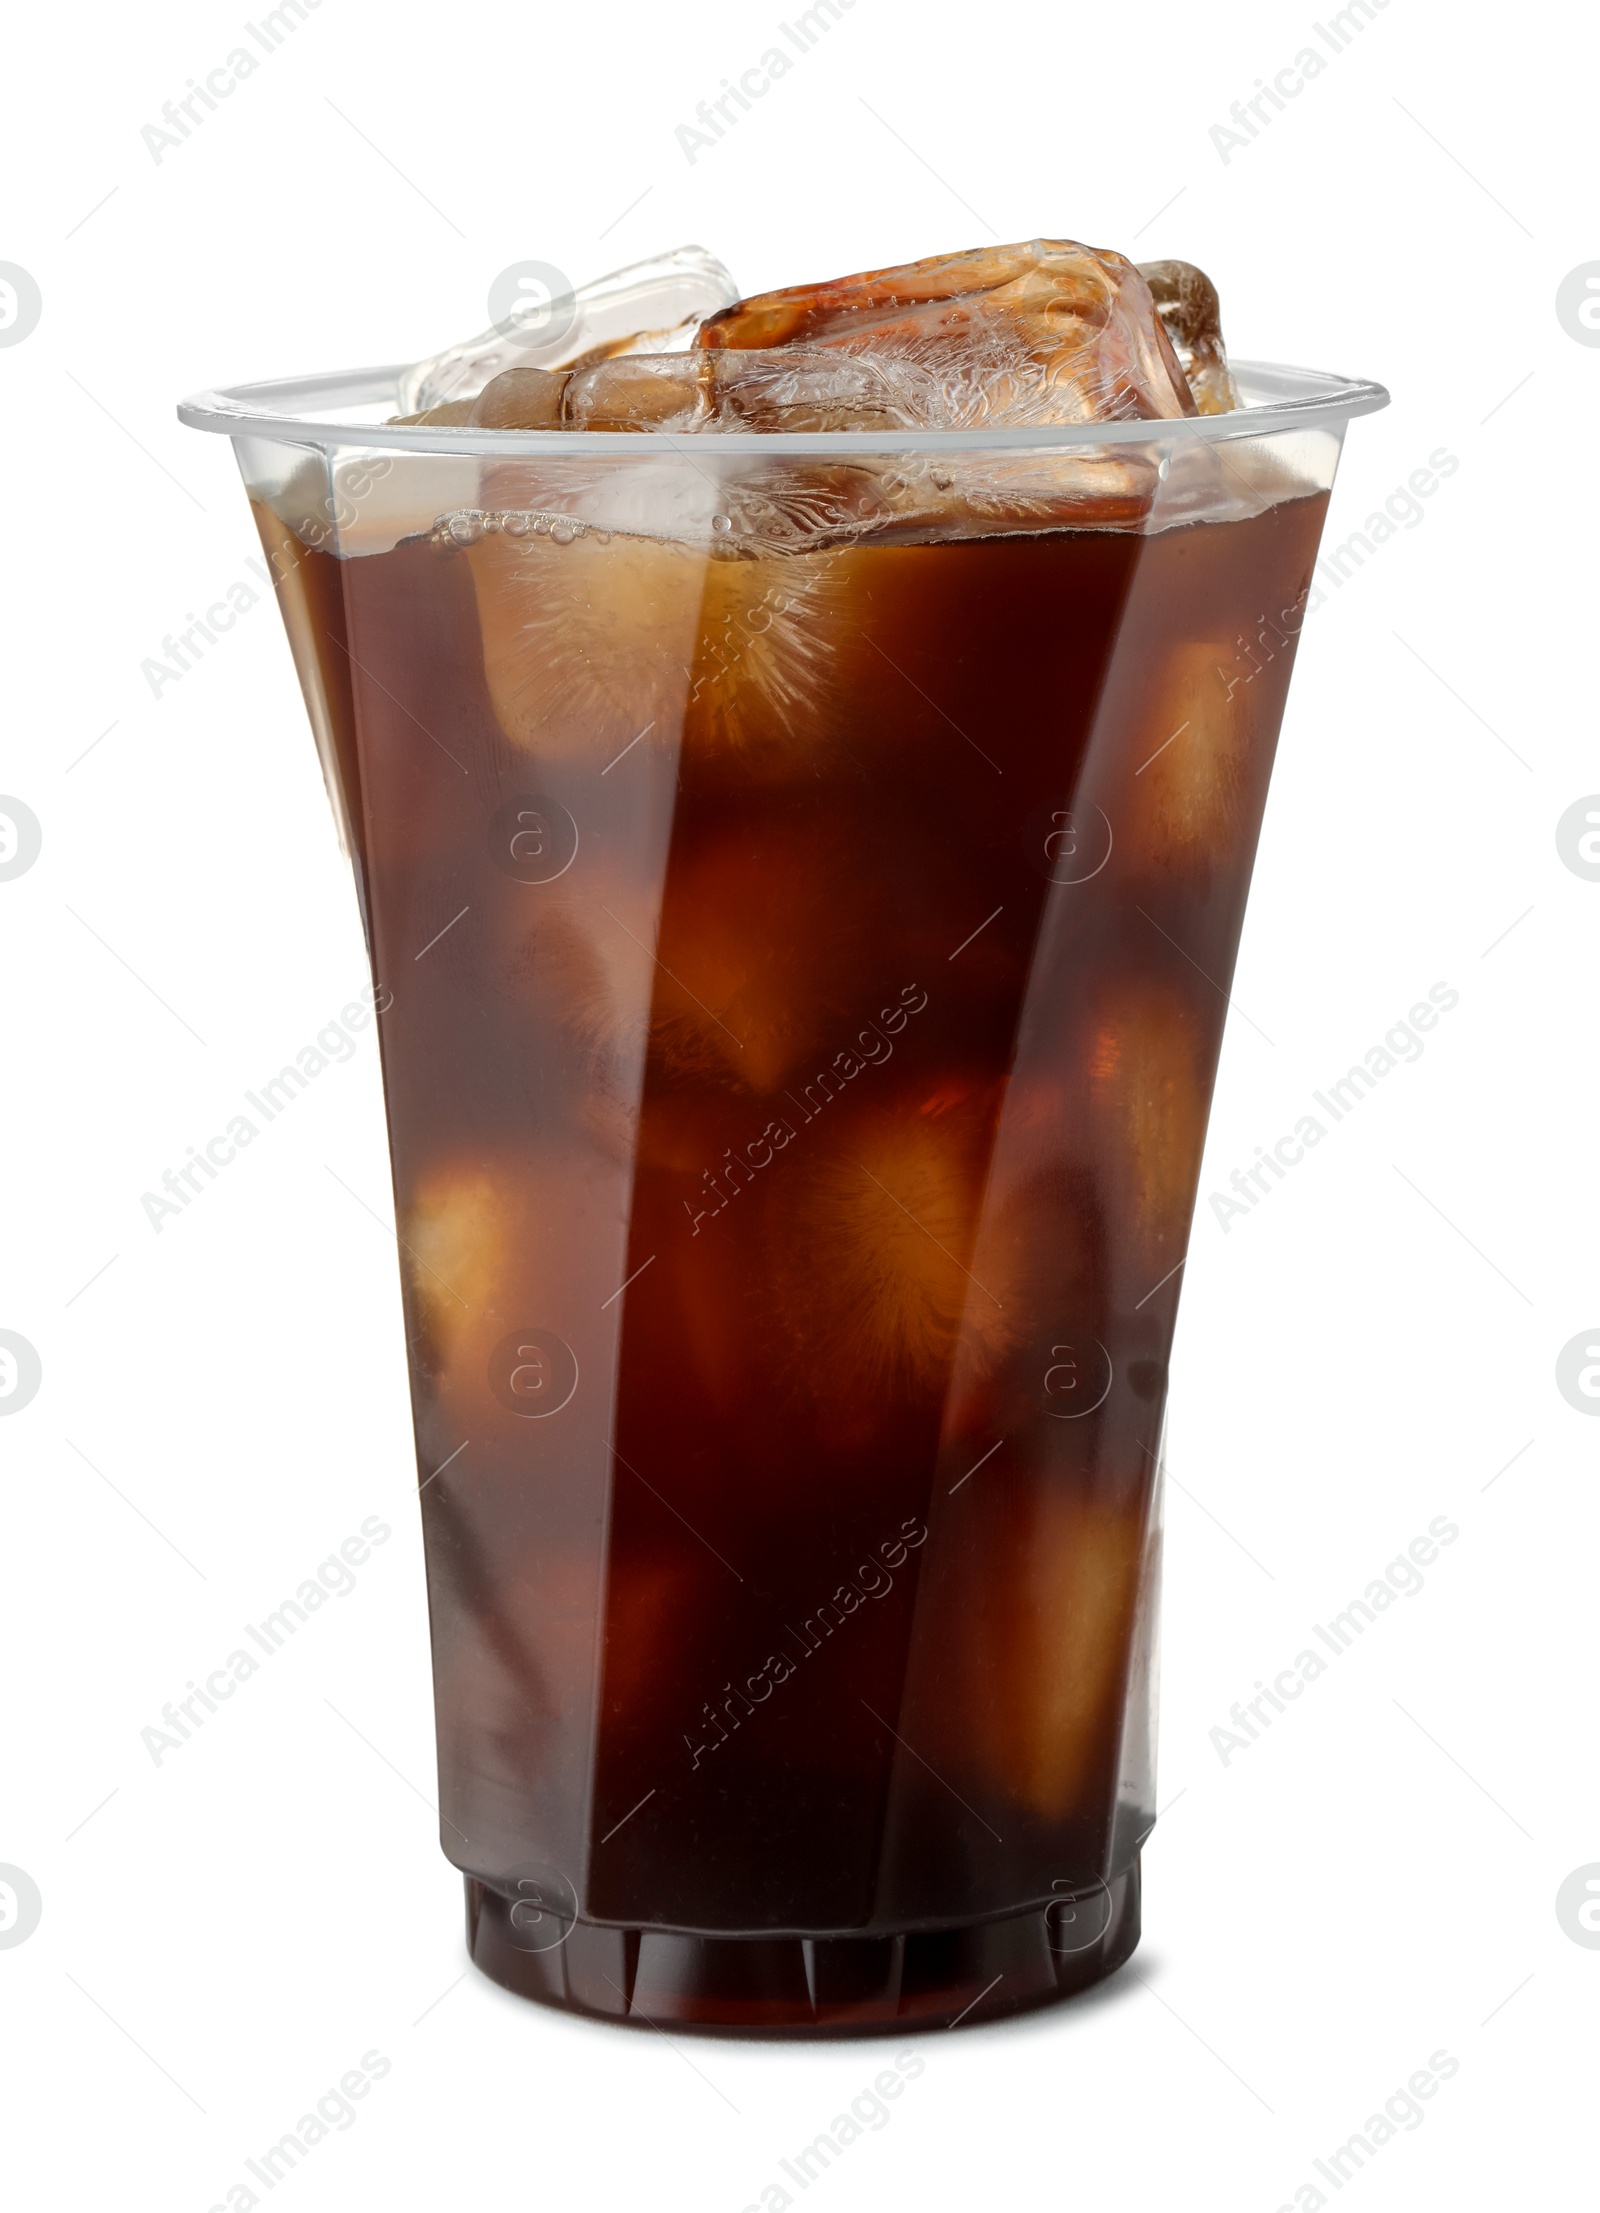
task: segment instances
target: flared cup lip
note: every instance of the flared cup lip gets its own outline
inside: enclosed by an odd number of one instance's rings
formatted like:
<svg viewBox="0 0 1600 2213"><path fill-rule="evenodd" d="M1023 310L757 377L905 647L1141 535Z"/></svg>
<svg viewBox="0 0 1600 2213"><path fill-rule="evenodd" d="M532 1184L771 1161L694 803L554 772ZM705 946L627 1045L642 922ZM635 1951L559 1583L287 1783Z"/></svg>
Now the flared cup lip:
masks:
<svg viewBox="0 0 1600 2213"><path fill-rule="evenodd" d="M322 373L243 384L193 394L177 406L178 420L197 430L327 449L352 448L445 456L636 455L662 443L728 455L859 456L894 453L1048 452L1194 439L1208 443L1316 428L1333 428L1389 405L1390 393L1380 384L1329 372L1250 360L1229 364L1247 404L1227 414L943 431L753 432L678 433L508 430L467 426L397 425L382 418L399 407L399 386L412 364Z"/></svg>

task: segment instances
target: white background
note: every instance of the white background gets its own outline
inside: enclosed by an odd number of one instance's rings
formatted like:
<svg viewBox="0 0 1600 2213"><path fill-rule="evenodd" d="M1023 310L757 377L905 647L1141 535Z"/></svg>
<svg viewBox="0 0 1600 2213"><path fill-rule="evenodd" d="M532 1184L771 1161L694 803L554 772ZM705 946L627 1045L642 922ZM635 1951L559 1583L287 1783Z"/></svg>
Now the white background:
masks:
<svg viewBox="0 0 1600 2213"><path fill-rule="evenodd" d="M494 274L532 256L584 277L694 238L753 288L1037 233L1199 260L1219 282L1234 351L1378 377L1395 405L1352 428L1329 536L1341 540L1442 445L1460 470L1307 624L1239 967L1228 1028L1174 1370L1160 1827L1146 1857L1146 1937L1130 1968L1092 1998L1017 2024L920 2040L926 2073L814 2189L831 2206L1277 2207L1435 2051L1460 2071L1347 2188L1366 2208L1579 2202L1600 1959L1557 1925L1557 1885L1599 1854L1591 1631L1599 1429L1556 1390L1557 1353L1600 1320L1591 1152L1597 885L1562 865L1556 820L1600 783L1592 684L1594 429L1600 359L1557 321L1558 282L1596 256L1591 44L1578 18L1391 0L1292 105L1224 163L1210 129L1313 39L1310 8L964 9L861 0L717 147L689 163L674 130L773 42L779 11L323 3L219 110L157 164L139 132L241 40L227 6L31 10L9 36L0 254L38 280L43 319L1 358L7 641L1 785L42 820L42 859L0 892L6 1194L0 1320L39 1348L43 1389L3 1426L4 1752L0 1853L42 1891L38 1932L0 1955L0 2071L16 2203L206 2211L367 2050L392 2072L280 2190L296 2206L745 2208L897 2047L780 2048L632 2035L552 2016L464 1971L459 1880L436 1848L424 1599L377 1069L369 1037L158 1237L139 1202L365 981L357 921L276 612L265 597L197 668L153 699L140 663L238 578L256 545L227 444L180 430L173 402L201 384L420 355L483 326ZM158 1770L139 1733L370 1514L394 1530L343 1598ZM1225 1236L1204 1200L1440 980L1461 1004L1313 1156ZM1224 1765L1208 1734L1440 1514L1459 1540L1271 1730Z"/></svg>

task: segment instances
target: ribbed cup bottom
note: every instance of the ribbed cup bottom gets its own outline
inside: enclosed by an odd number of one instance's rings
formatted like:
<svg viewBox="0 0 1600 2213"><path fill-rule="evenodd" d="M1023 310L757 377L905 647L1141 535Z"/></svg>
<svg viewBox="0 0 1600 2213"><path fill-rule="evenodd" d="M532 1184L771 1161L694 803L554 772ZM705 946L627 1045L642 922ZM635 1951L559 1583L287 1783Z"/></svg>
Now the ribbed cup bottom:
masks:
<svg viewBox="0 0 1600 2213"><path fill-rule="evenodd" d="M504 1987L543 2004L613 2022L755 2036L818 2037L885 2034L997 2019L1067 1997L1103 1979L1132 1955L1140 1935L1140 1871L1138 1861L1101 1891L1003 1918L870 1937L711 1936L654 1928L620 1928L579 1919L559 1924L546 1915L526 1934L512 1923L513 1901L469 1878L466 1883L468 1948L475 1965Z"/></svg>

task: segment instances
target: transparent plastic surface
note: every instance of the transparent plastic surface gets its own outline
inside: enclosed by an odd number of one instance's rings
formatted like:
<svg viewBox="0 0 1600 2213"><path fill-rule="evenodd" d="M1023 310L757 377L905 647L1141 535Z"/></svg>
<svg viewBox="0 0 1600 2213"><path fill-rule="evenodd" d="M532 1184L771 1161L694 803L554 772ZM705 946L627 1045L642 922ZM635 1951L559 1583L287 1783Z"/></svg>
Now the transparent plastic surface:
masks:
<svg viewBox="0 0 1600 2213"><path fill-rule="evenodd" d="M399 379L396 396L400 413L414 413L447 401L473 399L493 377L515 366L555 368L650 328L666 343L675 331L736 300L738 289L726 268L703 249L691 246L615 273L544 302L534 314L518 322L514 317L409 369Z"/></svg>
<svg viewBox="0 0 1600 2213"><path fill-rule="evenodd" d="M610 2017L795 2035L895 2028L1040 2004L1109 1971L1138 1938L1138 1852L1152 1821L1160 1454L1167 1368L1223 1017L1286 689L1346 417L1383 401L1378 388L1235 363L1241 414L965 438L652 438L378 427L397 373L303 382L275 421L258 394L191 403L190 419L233 432L358 882L377 982L432 1614L443 1847L468 1878L473 1956L528 1995Z"/></svg>

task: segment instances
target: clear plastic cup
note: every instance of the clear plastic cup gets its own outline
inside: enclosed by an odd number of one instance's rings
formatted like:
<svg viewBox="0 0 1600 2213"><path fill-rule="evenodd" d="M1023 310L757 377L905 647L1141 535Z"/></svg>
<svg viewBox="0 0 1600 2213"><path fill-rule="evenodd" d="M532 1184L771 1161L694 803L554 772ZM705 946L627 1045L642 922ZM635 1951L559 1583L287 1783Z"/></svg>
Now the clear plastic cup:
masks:
<svg viewBox="0 0 1600 2213"><path fill-rule="evenodd" d="M509 1988L582 2013L733 2031L818 2036L977 2020L1052 2000L1110 1973L1138 1941L1140 1849L1154 1818L1152 1707L1165 1382L1213 1076L1272 755L1346 421L1386 402L1379 386L1242 362L1238 413L1170 421L943 434L635 435L395 426L403 369L315 377L195 397L182 419L232 437L273 574L359 896L379 1002L430 1595L444 1851L466 1875L471 1956Z"/></svg>

